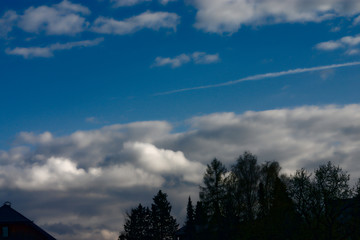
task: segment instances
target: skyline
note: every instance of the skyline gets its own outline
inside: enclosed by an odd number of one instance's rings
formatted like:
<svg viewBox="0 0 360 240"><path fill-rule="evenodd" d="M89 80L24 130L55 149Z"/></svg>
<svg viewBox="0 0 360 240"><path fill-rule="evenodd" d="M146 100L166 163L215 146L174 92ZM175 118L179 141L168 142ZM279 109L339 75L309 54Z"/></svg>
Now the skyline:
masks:
<svg viewBox="0 0 360 240"><path fill-rule="evenodd" d="M356 0L294 0L290 1L274 0L95 0L17 1L5 0L0 3L0 110L0 195L3 202L7 201L58 239L116 239L123 224L125 212L139 203L148 204L159 189L167 193L179 224L183 224L189 194L195 203L206 165L216 157L229 168L236 158L246 150L258 156L259 162L279 161L283 173L290 174L302 167L311 170L330 160L351 174L352 179L360 177L359 157L360 133L360 30L360 2Z"/></svg>

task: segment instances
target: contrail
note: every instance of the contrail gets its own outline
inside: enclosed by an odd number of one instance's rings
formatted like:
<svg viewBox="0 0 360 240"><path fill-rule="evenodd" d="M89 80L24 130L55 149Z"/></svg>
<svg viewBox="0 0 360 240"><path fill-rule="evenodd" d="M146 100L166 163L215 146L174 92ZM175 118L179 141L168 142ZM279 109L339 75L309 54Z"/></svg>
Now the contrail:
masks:
<svg viewBox="0 0 360 240"><path fill-rule="evenodd" d="M241 82L247 81L251 81L277 77L302 73L308 72L312 72L330 69L332 69L351 66L360 65L360 61L355 61L357 62L352 62L340 64L335 64L323 66L308 68L301 68L293 69L285 71L268 73L255 75L242 78L235 80L217 84L198 86L199 87L184 88L165 92L153 94L156 96L159 95L167 95L175 93L190 91L202 89L213 88L237 84Z"/></svg>

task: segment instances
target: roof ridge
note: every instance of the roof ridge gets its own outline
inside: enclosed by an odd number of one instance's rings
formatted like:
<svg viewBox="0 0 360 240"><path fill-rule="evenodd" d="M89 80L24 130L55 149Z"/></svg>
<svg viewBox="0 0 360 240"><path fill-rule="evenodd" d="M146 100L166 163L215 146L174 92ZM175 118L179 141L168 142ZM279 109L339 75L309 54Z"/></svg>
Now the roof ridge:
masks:
<svg viewBox="0 0 360 240"><path fill-rule="evenodd" d="M17 211L11 207L11 203L6 201L2 207L0 207L0 222L34 222L32 221Z"/></svg>
<svg viewBox="0 0 360 240"><path fill-rule="evenodd" d="M0 223L8 223L6 224L17 223L28 224L34 227L35 228L44 235L50 240L55 240L55 238L53 237L40 227L38 226L32 221L11 207L11 203L6 201L2 207L0 207Z"/></svg>

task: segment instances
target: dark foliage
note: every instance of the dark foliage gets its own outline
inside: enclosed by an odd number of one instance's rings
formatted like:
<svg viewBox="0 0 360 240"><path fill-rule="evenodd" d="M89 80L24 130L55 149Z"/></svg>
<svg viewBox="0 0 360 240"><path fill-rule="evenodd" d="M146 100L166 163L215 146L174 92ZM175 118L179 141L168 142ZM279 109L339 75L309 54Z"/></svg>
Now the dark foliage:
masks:
<svg viewBox="0 0 360 240"><path fill-rule="evenodd" d="M223 213L223 205L225 198L226 191L225 178L227 171L225 167L221 162L216 159L214 159L207 167L206 171L203 178L203 182L205 186L200 186L200 199L204 205L211 223L216 225L220 220Z"/></svg>
<svg viewBox="0 0 360 240"><path fill-rule="evenodd" d="M150 210L148 207L143 207L140 203L137 208L132 209L130 213L127 213L127 217L124 226L124 231L119 235L119 240L170 240L174 239L175 233L178 229L178 225L175 218L171 216L171 206L167 199L167 194L160 190L157 194L153 199L153 203Z"/></svg>
<svg viewBox="0 0 360 240"><path fill-rule="evenodd" d="M239 239L246 240L280 240L284 239L293 240L307 239L322 240L360 239L360 178L354 188L349 185L350 176L338 166L334 166L331 162L319 166L314 172L310 173L304 169L297 170L293 176L280 175L281 168L278 162L266 162L260 165L257 161L257 156L245 151L236 161L229 172L219 160L215 159L208 165L203 178L203 184L200 188L199 199L194 210L190 196L187 205L187 215L184 227L178 231L177 238L183 240L201 239L212 240L235 240ZM154 201L151 210L140 205L128 214L123 233L120 235L119 239L148 239L153 240L172 239L178 226L175 220L170 214L171 206L167 199L165 194L160 191L153 199ZM137 234L133 238L132 232ZM150 224L145 223L150 220Z"/></svg>
<svg viewBox="0 0 360 240"><path fill-rule="evenodd" d="M187 213L185 225L185 231L187 235L187 239L190 240L195 239L195 215L194 208L192 204L191 197L189 196L188 200L187 209Z"/></svg>
<svg viewBox="0 0 360 240"><path fill-rule="evenodd" d="M160 190L157 195L153 199L153 203L151 207L152 233L152 240L170 240L174 238L178 225L176 222L176 219L171 216L171 206L167 199L167 194Z"/></svg>
<svg viewBox="0 0 360 240"><path fill-rule="evenodd" d="M143 207L140 203L137 208L135 208L131 209L131 212L126 214L127 216L124 227L124 231L121 235L119 239L135 240L150 239L151 214L151 213L148 207Z"/></svg>

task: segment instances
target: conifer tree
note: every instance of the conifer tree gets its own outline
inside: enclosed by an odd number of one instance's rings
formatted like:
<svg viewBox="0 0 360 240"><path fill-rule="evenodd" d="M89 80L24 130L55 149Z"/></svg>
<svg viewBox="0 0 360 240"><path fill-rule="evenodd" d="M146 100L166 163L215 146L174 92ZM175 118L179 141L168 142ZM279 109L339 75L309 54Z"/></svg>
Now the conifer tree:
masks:
<svg viewBox="0 0 360 240"><path fill-rule="evenodd" d="M187 215L186 219L185 226L186 231L187 239L194 239L195 235L195 219L194 210L190 196L189 196L188 200L187 209Z"/></svg>
<svg viewBox="0 0 360 240"><path fill-rule="evenodd" d="M226 193L225 176L227 172L226 168L220 161L215 158L207 167L206 171L204 175L203 180L205 186L200 186L200 198L205 208L210 219L209 220L214 224L219 224L222 214L223 207L222 205L224 201Z"/></svg>
<svg viewBox="0 0 360 240"><path fill-rule="evenodd" d="M200 229L202 227L200 226L205 226L207 223L207 216L203 205L201 201L198 201L195 208L195 213L194 220L195 226L199 226Z"/></svg>
<svg viewBox="0 0 360 240"><path fill-rule="evenodd" d="M120 235L119 239L134 240L143 240L150 239L150 229L151 221L150 217L151 215L150 211L148 207L144 207L140 204L139 203L138 207L131 209L131 213L127 213L127 218L124 225L124 232Z"/></svg>
<svg viewBox="0 0 360 240"><path fill-rule="evenodd" d="M194 221L196 234L195 235L195 239L201 240L204 239L209 239L209 237L207 237L209 231L208 230L208 221L206 212L204 207L201 201L198 201L195 208L195 212Z"/></svg>
<svg viewBox="0 0 360 240"><path fill-rule="evenodd" d="M178 225L175 218L171 214L171 206L167 199L167 194L160 190L157 194L153 199L153 203L151 207L152 216L151 217L152 221L151 230L152 235L152 239L157 240L172 240L174 237L176 230L177 232Z"/></svg>

